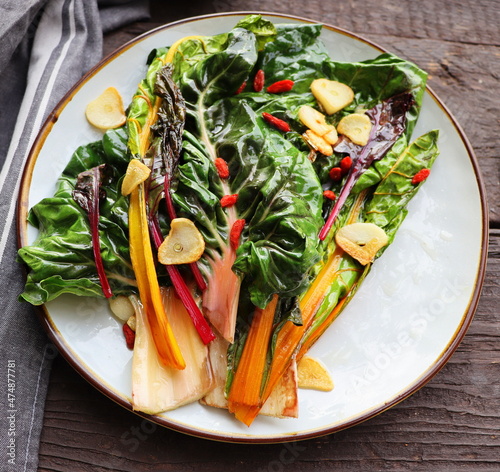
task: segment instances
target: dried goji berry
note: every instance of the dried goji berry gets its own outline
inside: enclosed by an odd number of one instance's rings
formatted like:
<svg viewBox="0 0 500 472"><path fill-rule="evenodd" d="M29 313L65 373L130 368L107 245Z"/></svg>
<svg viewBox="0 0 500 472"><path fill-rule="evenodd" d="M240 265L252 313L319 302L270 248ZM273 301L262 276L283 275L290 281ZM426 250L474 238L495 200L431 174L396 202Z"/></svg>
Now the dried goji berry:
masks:
<svg viewBox="0 0 500 472"><path fill-rule="evenodd" d="M229 176L229 170L227 162L224 159L220 158L216 158L214 162L214 164L218 173L219 177L222 179L227 179Z"/></svg>
<svg viewBox="0 0 500 472"><path fill-rule="evenodd" d="M334 167L329 171L329 175L331 179L335 182L337 182L341 180L342 178L342 169L339 167Z"/></svg>
<svg viewBox="0 0 500 472"><path fill-rule="evenodd" d="M323 196L328 199L331 200L335 200L336 198L336 196L334 192L330 190L327 190L323 192Z"/></svg>
<svg viewBox="0 0 500 472"><path fill-rule="evenodd" d="M123 333L125 337L126 344L129 349L133 349L134 348L135 338L135 333L126 322L123 326Z"/></svg>
<svg viewBox="0 0 500 472"><path fill-rule="evenodd" d="M237 203L238 198L238 194L234 194L230 195L226 195L221 198L220 202L222 207L224 208L232 206Z"/></svg>
<svg viewBox="0 0 500 472"><path fill-rule="evenodd" d="M237 90L235 93L235 95L242 93L246 86L247 82L245 80Z"/></svg>
<svg viewBox="0 0 500 472"><path fill-rule="evenodd" d="M265 79L265 75L263 70L259 69L255 75L253 83L253 87L255 92L259 92L263 90Z"/></svg>
<svg viewBox="0 0 500 472"><path fill-rule="evenodd" d="M352 159L348 156L346 157L344 157L340 162L340 166L343 175L347 174L350 169L352 165Z"/></svg>
<svg viewBox="0 0 500 472"><path fill-rule="evenodd" d="M239 219L234 222L231 229L230 234L230 243L231 247L235 250L238 248L241 234L243 230L246 223L245 219Z"/></svg>
<svg viewBox="0 0 500 472"><path fill-rule="evenodd" d="M414 185L418 184L426 180L430 174L430 169L424 168L417 172L413 177L411 183Z"/></svg>
<svg viewBox="0 0 500 472"><path fill-rule="evenodd" d="M294 83L292 80L282 80L274 83L267 87L267 92L272 93L281 93L290 91L293 87Z"/></svg>
<svg viewBox="0 0 500 472"><path fill-rule="evenodd" d="M285 132L289 132L291 129L288 123L268 113L264 112L262 115L263 119L274 127L280 131Z"/></svg>

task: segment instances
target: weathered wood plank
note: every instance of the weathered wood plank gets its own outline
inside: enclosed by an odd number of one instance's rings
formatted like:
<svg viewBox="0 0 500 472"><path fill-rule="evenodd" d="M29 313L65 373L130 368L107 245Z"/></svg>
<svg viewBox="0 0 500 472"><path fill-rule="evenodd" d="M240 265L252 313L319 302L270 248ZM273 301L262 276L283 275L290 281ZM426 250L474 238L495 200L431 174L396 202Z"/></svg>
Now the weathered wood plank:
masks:
<svg viewBox="0 0 500 472"><path fill-rule="evenodd" d="M163 23L198 15L235 11L253 11L274 12L295 15L334 25L361 34L366 33L417 39L436 39L440 41L456 41L470 44L487 45L498 45L498 21L500 17L500 5L490 0L471 1L467 0L448 0L444 2L416 2L406 1L381 3L374 0L366 1L354 0L347 2L333 2L314 0L306 2L294 0L254 0L250 2L243 0L215 0L211 2L200 0L194 0L185 4L174 4L156 1L152 3L152 22Z"/></svg>

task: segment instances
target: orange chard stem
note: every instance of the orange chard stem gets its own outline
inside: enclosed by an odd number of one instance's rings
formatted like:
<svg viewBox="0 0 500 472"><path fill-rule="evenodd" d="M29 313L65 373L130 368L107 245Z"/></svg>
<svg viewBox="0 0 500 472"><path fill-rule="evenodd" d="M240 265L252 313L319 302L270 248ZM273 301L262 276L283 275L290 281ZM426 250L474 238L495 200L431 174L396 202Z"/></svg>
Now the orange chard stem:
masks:
<svg viewBox="0 0 500 472"><path fill-rule="evenodd" d="M343 298L341 299L322 324L315 332L304 341L299 350L296 356L297 363L298 362L326 330L337 317L341 312L349 298L349 293Z"/></svg>
<svg viewBox="0 0 500 472"><path fill-rule="evenodd" d="M287 322L278 335L275 350L275 355L272 360L270 376L264 394L265 398L269 395L279 379L283 375L287 368L294 352L301 341L303 335L312 321L324 298L325 294L335 275L339 268L343 251L337 249L330 257L327 263L320 272L303 298L300 303L303 325L299 326L295 325L291 322Z"/></svg>
<svg viewBox="0 0 500 472"><path fill-rule="evenodd" d="M328 288L338 273L344 252L341 248L336 247L335 251L331 254L327 262L315 279L300 302L300 306L302 314L303 326L297 326L289 322L281 329L276 343L275 352L271 365L270 375L263 395L264 401L268 398L275 386L290 364L293 354L299 346L304 335L311 324L316 313L320 307L327 292ZM361 210L367 191L365 190L358 195L349 216L346 224L352 223L356 221ZM339 314L343 306L350 297L347 296L340 300L329 316L334 318ZM325 329L329 325L325 322ZM314 341L307 345L310 347Z"/></svg>
<svg viewBox="0 0 500 472"><path fill-rule="evenodd" d="M282 376L288 368L299 345L304 335L311 323L324 298L328 288L335 275L338 271L342 257L343 251L337 248L320 272L300 302L303 325L298 326L289 321L282 327L278 335L267 381L267 383L261 396L260 407L266 401ZM260 411L260 408L247 411L245 416L246 424L251 424Z"/></svg>
<svg viewBox="0 0 500 472"><path fill-rule="evenodd" d="M274 317L279 297L275 294L272 299L264 309L256 309L230 391L228 399L228 407L237 419L248 425L251 423L254 410L258 413L262 404L261 398L262 382L266 365L266 359L272 332Z"/></svg>

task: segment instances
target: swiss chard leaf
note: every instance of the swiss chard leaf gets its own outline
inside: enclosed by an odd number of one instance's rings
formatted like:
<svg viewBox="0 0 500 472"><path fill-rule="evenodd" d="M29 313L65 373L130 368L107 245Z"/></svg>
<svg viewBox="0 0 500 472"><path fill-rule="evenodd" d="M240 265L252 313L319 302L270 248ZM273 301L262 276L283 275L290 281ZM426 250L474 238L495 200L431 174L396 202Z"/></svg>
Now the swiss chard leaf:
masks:
<svg viewBox="0 0 500 472"><path fill-rule="evenodd" d="M259 15L248 15L237 23L236 28L243 28L253 32L257 39L257 44L258 50L262 50L266 43L274 40L276 36L276 26L270 21L263 18Z"/></svg>
<svg viewBox="0 0 500 472"><path fill-rule="evenodd" d="M153 128L154 133L157 137L158 147L153 146L152 173L149 182L148 196L150 200L149 207L150 214L154 214L158 211L160 199L165 198L170 219L177 217L172 201L170 192L172 180L177 167L182 147L182 137L185 119L185 102L178 88L171 79L172 69L169 63L157 74L155 86L155 94L162 99L162 103L158 111L157 120Z"/></svg>
<svg viewBox="0 0 500 472"><path fill-rule="evenodd" d="M377 170L383 177L376 187L370 200L365 208L366 221L373 223L384 229L389 225L419 189L419 185L412 184L412 177L420 170L431 167L439 152L437 143L439 134L438 130L433 130L418 138L408 146L397 156L392 154L390 158L379 163Z"/></svg>
<svg viewBox="0 0 500 472"><path fill-rule="evenodd" d="M102 297L103 295L94 258L90 225L85 211L73 200L72 195L79 173L105 163L114 167L122 169L127 156L126 149L120 146L125 137L123 129L106 133L102 141L77 148L59 180L55 197L45 198L30 210L29 219L40 230L37 239L32 245L21 248L18 253L19 259L28 266L28 275L25 289L19 298L36 305L42 304L64 293L69 293L84 296ZM128 245L127 200L121 197L119 190L120 181L116 170L114 179L102 187L107 194L106 202L100 206L99 233L103 263L114 295L135 292L135 280L130 264Z"/></svg>
<svg viewBox="0 0 500 472"><path fill-rule="evenodd" d="M211 136L211 143L217 150L217 154L228 162L232 177L229 183L229 193L240 195L236 207L237 217L247 220L246 241L239 247L233 269L245 278L254 303L264 307L274 292L289 296L298 295L307 281L305 274L310 266L319 258L315 236L320 225L321 189L319 182L306 155L290 144L280 133L266 125L260 117L243 101L228 99L217 103L217 108L207 110L207 129L216 130ZM193 218L197 220L213 249L222 249L227 242L229 227L227 219L218 201L224 194L223 187L214 169L212 159L196 147L186 143L184 155L184 163L180 168L179 186L174 196L176 203Z"/></svg>
<svg viewBox="0 0 500 472"><path fill-rule="evenodd" d="M203 113L206 107L220 99L233 94L247 78L257 59L257 50L255 34L245 29L237 28L228 33L184 41L178 48L179 53L174 58L174 80L179 86L188 108L195 120Z"/></svg>
<svg viewBox="0 0 500 472"><path fill-rule="evenodd" d="M404 132L406 128L406 116L414 101L413 96L409 93L404 93L390 98L378 104L366 112L373 124L367 144L363 146L355 144L346 137L342 137L335 147L335 151L341 153L348 153L353 161L353 165L349 170L347 178L319 236L322 241L326 237L356 182L365 171L370 167L373 162L381 159Z"/></svg>
<svg viewBox="0 0 500 472"><path fill-rule="evenodd" d="M101 164L79 174L77 180L75 187L72 193L73 198L84 211L88 214L93 250L94 261L103 293L106 298L110 298L112 293L103 264L100 245L99 227L100 202L106 199L106 193L103 188L103 184L110 180L110 167L105 164Z"/></svg>
<svg viewBox="0 0 500 472"><path fill-rule="evenodd" d="M274 292L291 297L301 292L307 282L306 270L319 259L318 243L313 239L321 222L322 189L306 154L291 144L289 139L263 122L260 107L279 107L286 113L288 104L248 102L258 97L247 92L233 97L234 92L255 68L257 61L257 45L255 35L246 29L236 28L217 42L221 50L203 55L195 46L200 40L192 40L178 49L182 52L182 63L175 63L176 75L186 103L188 118L178 187L174 196L175 204L187 215L197 221L209 246L206 257L210 259L213 249L223 254L228 242L231 220L218 202L226 194L239 194L234 219L241 218L247 222L243 242L239 248L233 268L245 281L255 304L264 308ZM213 160L220 156L228 162L231 176L227 182L221 181L214 167ZM275 43L266 43L265 51ZM303 103L304 99L300 96L296 102ZM214 38L208 41L213 47Z"/></svg>
<svg viewBox="0 0 500 472"><path fill-rule="evenodd" d="M340 119L342 115L353 112L359 107L366 109L372 108L379 103L392 97L404 93L410 93L413 97L413 103L407 113L406 125L404 133L409 139L419 114L425 89L427 74L415 65L396 56L385 52L374 59L360 62L342 62L328 61L324 63L325 77L342 82L350 86L355 93L354 100L350 105L336 115L336 119Z"/></svg>
<svg viewBox="0 0 500 472"><path fill-rule="evenodd" d="M221 133L219 140L221 153L233 167L239 166L239 171L232 183L232 191L239 194L241 199L238 203L239 215L248 222L247 238L239 248L233 269L246 276L253 302L259 306L267 302L274 292L286 297L291 297L301 293L309 280L305 275L310 267L319 259L318 243L313 239L321 222L320 211L322 203L322 194L319 182L306 155L293 146L279 133L265 125L260 118L254 118L258 125L253 136L252 144L261 141L256 154L247 150L244 155L237 154L237 146L232 147L231 142L235 137L244 142L247 138L232 130L226 135Z"/></svg>

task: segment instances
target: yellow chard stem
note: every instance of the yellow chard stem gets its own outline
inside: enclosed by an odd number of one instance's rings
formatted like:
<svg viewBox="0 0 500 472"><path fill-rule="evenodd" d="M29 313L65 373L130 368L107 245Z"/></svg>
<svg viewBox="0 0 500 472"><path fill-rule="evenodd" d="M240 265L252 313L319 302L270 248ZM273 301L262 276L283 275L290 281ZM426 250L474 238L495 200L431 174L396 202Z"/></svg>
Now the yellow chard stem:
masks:
<svg viewBox="0 0 500 472"><path fill-rule="evenodd" d="M159 357L164 365L180 369L186 368L184 360L165 313L163 305L154 262L147 222L143 184L140 184L130 195L129 221L130 253L133 268L136 275L141 301L147 314L147 318Z"/></svg>
<svg viewBox="0 0 500 472"><path fill-rule="evenodd" d="M149 142L151 128L157 120L157 113L159 108L161 104L161 97L156 97L155 103L150 109L146 122L141 130L140 145L139 153L141 157L144 157L150 145L150 140Z"/></svg>
<svg viewBox="0 0 500 472"><path fill-rule="evenodd" d="M131 261L136 278L141 301L147 314L147 319L160 361L165 365L178 369L184 369L186 364L172 330L164 309L154 261L148 226L144 183L140 183L130 194L129 220L129 240ZM138 156L142 161L150 145L151 128L157 120L158 110L162 102L161 97L156 97L153 104L143 95L142 99L147 99L149 111L144 124L140 130ZM179 46L184 40L197 37L187 37L176 42L170 49L163 60L163 64L171 62ZM137 120L129 118L129 123L137 126Z"/></svg>

